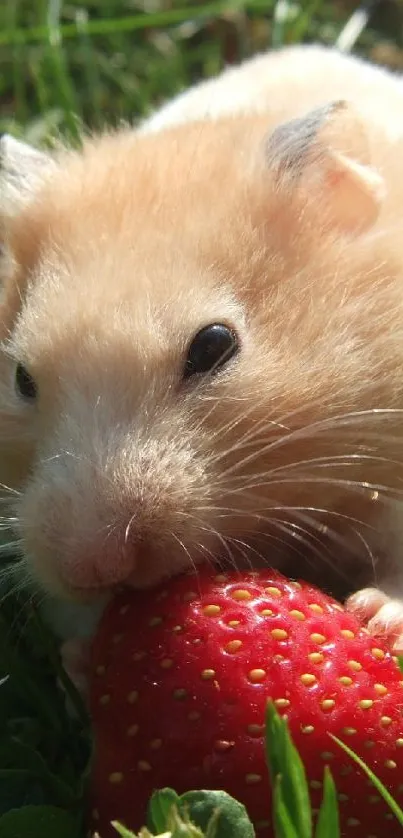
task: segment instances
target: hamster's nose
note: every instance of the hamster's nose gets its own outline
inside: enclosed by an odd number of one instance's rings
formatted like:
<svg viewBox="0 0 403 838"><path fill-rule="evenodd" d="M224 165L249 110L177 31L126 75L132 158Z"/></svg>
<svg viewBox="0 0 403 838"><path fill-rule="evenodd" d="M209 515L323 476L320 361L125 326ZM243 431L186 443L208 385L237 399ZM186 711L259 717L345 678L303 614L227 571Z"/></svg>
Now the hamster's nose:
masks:
<svg viewBox="0 0 403 838"><path fill-rule="evenodd" d="M135 550L132 545L116 545L112 543L104 545L103 549L95 552L82 553L78 556L69 558L61 567L62 578L72 588L89 590L103 588L113 588L124 583L134 572L136 565Z"/></svg>

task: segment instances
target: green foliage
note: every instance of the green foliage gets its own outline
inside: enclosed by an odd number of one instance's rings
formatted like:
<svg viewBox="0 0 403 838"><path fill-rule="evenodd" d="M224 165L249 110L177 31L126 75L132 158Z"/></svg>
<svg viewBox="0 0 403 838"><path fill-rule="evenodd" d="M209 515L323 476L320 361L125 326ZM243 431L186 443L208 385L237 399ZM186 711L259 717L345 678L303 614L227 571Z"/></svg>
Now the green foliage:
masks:
<svg viewBox="0 0 403 838"><path fill-rule="evenodd" d="M166 832L178 830L179 826L185 830L184 837L195 838L248 838L255 838L255 832L244 806L225 792L200 790L186 792L179 797L171 788L155 792L150 801L149 810L149 821L150 829Z"/></svg>
<svg viewBox="0 0 403 838"><path fill-rule="evenodd" d="M279 838L312 838L312 820L309 791L303 764L296 749L289 736L285 720L278 715L273 704L268 705L266 724L266 754L273 788L274 808L274 817Z"/></svg>
<svg viewBox="0 0 403 838"><path fill-rule="evenodd" d="M266 756L272 791L272 820L275 838L340 838L337 793L329 768L325 766L322 801L314 826L308 784L303 764L290 736L286 719L279 715L273 703L268 702L266 718ZM244 806L222 791L191 791L179 796L172 789L166 788L154 793L149 804L149 829L154 831L143 830L137 838L254 838L255 833ZM403 812L383 785L359 757L333 735L333 740L358 764L387 803L403 827ZM136 838L133 833L116 822L115 827L121 838Z"/></svg>
<svg viewBox="0 0 403 838"><path fill-rule="evenodd" d="M324 775L324 782L323 803L318 815L316 829L315 838L339 838L339 820L337 796L335 785L329 769L326 765Z"/></svg>
<svg viewBox="0 0 403 838"><path fill-rule="evenodd" d="M390 809L396 817L402 827L403 827L403 812L402 810L382 783L360 757L353 752L347 745L336 737L332 736L331 738L335 741L362 770L367 776L373 785L388 805Z"/></svg>
<svg viewBox="0 0 403 838"><path fill-rule="evenodd" d="M272 814L276 838L339 838L339 824L337 794L329 768L325 766L322 802L314 830L308 783L303 763L289 733L286 719L281 717L276 710L274 704L270 702L267 707L266 722L266 755L273 793Z"/></svg>
<svg viewBox="0 0 403 838"><path fill-rule="evenodd" d="M71 838L78 834L78 819L65 810L51 806L28 805L18 809L11 810L0 818L0 832L1 838L42 838L46 836L58 838Z"/></svg>
<svg viewBox="0 0 403 838"><path fill-rule="evenodd" d="M227 62L233 62L269 46L315 39L329 44L336 41L354 5L340 0L298 0L279 3L274 0L217 0L207 3L196 0L36 0L3 0L0 4L0 131L8 131L39 144L52 141L60 135L77 144L83 126L92 130L124 120L133 121L145 116L152 108L199 78L214 75ZM368 52L379 39L391 41L394 48L400 47L403 18L402 4L396 0L382 3L382 14L376 11L359 40L358 49ZM390 59L398 61L396 53Z"/></svg>
<svg viewBox="0 0 403 838"><path fill-rule="evenodd" d="M2 639L0 648L0 838L34 836L42 823L42 835L60 834L61 838L83 838L83 801L90 750L90 740L88 724L84 710L78 700L74 717L67 712L65 697L56 680L62 671L54 639L43 624L33 604L19 597L7 597L2 600L0 615L0 631ZM75 695L74 687L70 685L71 695Z"/></svg>

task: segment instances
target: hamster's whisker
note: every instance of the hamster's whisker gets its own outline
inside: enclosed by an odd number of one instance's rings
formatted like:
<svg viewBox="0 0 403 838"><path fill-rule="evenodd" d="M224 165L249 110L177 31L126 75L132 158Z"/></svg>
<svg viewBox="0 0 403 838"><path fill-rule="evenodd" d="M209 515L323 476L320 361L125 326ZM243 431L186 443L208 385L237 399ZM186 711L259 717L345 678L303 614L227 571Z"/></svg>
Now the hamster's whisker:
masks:
<svg viewBox="0 0 403 838"><path fill-rule="evenodd" d="M0 582L7 581L10 579L12 580L18 577L19 580L25 584L25 580L23 576L23 564L22 560L16 560L18 561L7 563L0 571Z"/></svg>
<svg viewBox="0 0 403 838"><path fill-rule="evenodd" d="M205 532L210 534L216 539L221 539L222 537L208 522L201 519L193 513L188 513L184 511L178 512L177 515L181 518L185 517L196 524L197 529L201 532ZM199 541L198 542L194 542L197 549L211 556L209 562L212 566L216 565L217 559L217 555L204 544ZM171 535L178 541L178 537L171 531ZM197 507L196 512L200 507Z"/></svg>
<svg viewBox="0 0 403 838"><path fill-rule="evenodd" d="M275 427L293 433L308 432L325 429L334 430L334 426L339 425L348 426L353 425L358 421L373 419L378 419L380 415L384 418L386 417L395 418L396 415L403 413L403 409L395 408L373 408L366 410L347 412L316 421L300 428L294 428L290 427L291 423L300 413L305 412L306 407L301 406L280 416L270 418L266 417L261 421L266 422L267 427ZM226 426L222 426L216 431L216 435L224 435L228 427L231 428L248 417L252 413L256 410L256 402L247 410L239 415ZM312 402L311 407L315 407L315 402Z"/></svg>
<svg viewBox="0 0 403 838"><path fill-rule="evenodd" d="M351 532L352 531L365 547L365 552L369 559L371 564L372 570L375 571L375 559L367 541L361 530L363 529L376 531L376 528L363 521L356 519L351 516L342 515L332 510L327 510L315 509L314 511L318 513L322 516L323 511L331 517L341 518ZM310 526L317 530L322 537L336 545L338 549L349 550L350 544L348 536L342 534L327 526L325 532L323 529L323 522L315 520L311 515L307 516L305 512L301 510L295 510L295 514ZM333 569L335 566L332 550L326 550L332 558L330 565ZM349 571L341 574L347 581L349 578ZM341 572L341 567L337 568L339 575ZM326 558L322 555L322 559Z"/></svg>
<svg viewBox="0 0 403 838"><path fill-rule="evenodd" d="M200 418L192 427L195 433L196 433L203 429L203 426L206 425L209 419L216 409L219 404L219 401L215 396L212 400L212 404L210 408L207 413L202 415ZM205 399L202 400L205 401Z"/></svg>
<svg viewBox="0 0 403 838"><path fill-rule="evenodd" d="M329 553L330 552L324 542L324 534L319 527L313 518L308 518L308 528L310 525L310 529L302 526L301 524L294 521L283 521L283 524L286 524L292 537L300 540L302 544L308 544L311 548L311 542L314 541L320 546L320 556L324 550ZM273 520L278 521L279 519L274 518Z"/></svg>
<svg viewBox="0 0 403 838"><path fill-rule="evenodd" d="M317 484L325 486L337 486L352 492L358 493L369 492L377 493L377 499L381 500L385 503L392 502L397 498L403 497L403 490L393 489L382 484L372 483L365 481L351 480L339 478L319 477L312 477L308 474L303 476L272 479L245 484L245 486L234 489L233 493L240 493L245 489L260 488L266 485L275 487L281 485L294 484Z"/></svg>
<svg viewBox="0 0 403 838"><path fill-rule="evenodd" d="M310 554L314 553L322 560L324 556L323 552L324 546L319 537L292 521L285 521L281 519L273 518L273 522L277 528L281 530L288 535L287 545L287 549L291 549L292 545L301 558L307 561L310 559ZM295 539L309 552L302 552L296 548ZM313 544L314 541L318 542L320 549Z"/></svg>
<svg viewBox="0 0 403 838"><path fill-rule="evenodd" d="M296 545L292 537L292 533L290 529L290 522L284 521L281 519L272 518L274 519L267 519L270 520L270 525L273 526L276 531L281 533L283 535L280 536L265 532L264 535L266 540L275 541L281 545L286 550L287 554L293 553L300 559L309 561L309 556L307 559L305 553L303 553L299 545Z"/></svg>
<svg viewBox="0 0 403 838"><path fill-rule="evenodd" d="M262 511L255 513L233 507L212 506L208 507L200 507L198 509L212 512L219 518L231 517L235 515L255 520L266 525L267 529L246 531L252 539L263 538L267 541L277 542L286 547L288 553L293 552L300 558L312 563L312 553L332 568L336 567L333 553L327 542L331 541L339 548L348 550L350 546L349 537L341 535L326 524L325 530L323 520L318 521L314 516L319 515L322 519L325 514L331 519L341 520L345 526L359 538L364 545L372 566L374 562L374 558L371 553L364 535L359 531L358 527L374 532L376 528L366 522L352 516L345 515L336 511L315 507L287 506L273 505L265 510L279 512L293 516L298 521L279 518L275 515L263 515ZM349 572L345 572L337 565L337 573L347 580ZM295 538L308 551L308 555L300 551L295 543ZM285 534L287 539L278 536L274 536L273 529ZM249 543L248 550L253 549ZM267 565L269 560L265 559Z"/></svg>
<svg viewBox="0 0 403 838"><path fill-rule="evenodd" d="M0 543L0 558L4 554L8 554L11 552L20 552L22 543L19 539L15 539L4 543Z"/></svg>
<svg viewBox="0 0 403 838"><path fill-rule="evenodd" d="M293 420L306 410L305 405L299 405L298 407L279 416L273 417L264 416L245 431L245 433L241 439L250 437L259 436L265 430L291 431L290 425L290 421ZM247 404L246 410L240 412L227 423L219 426L212 436L213 438L220 437L224 437L240 424L244 422L254 413L263 408L266 413L267 409L267 403L264 398L256 403L255 393L252 399L246 395L236 402L242 401ZM238 440L233 446L236 451L241 440ZM318 402L311 402L311 407L315 407L316 404L320 404L318 399ZM218 455L216 459L220 460L222 456ZM208 399L209 397L203 395L203 399ZM217 397L212 397L214 398L217 403ZM228 402L234 401L229 398Z"/></svg>
<svg viewBox="0 0 403 838"><path fill-rule="evenodd" d="M230 455L238 451L244 451L248 446L252 446L256 447L257 442L265 443L265 439L261 440L260 437L263 433L267 434L268 423L272 429L280 427L276 422L265 419L261 420L244 432L242 436L233 443L233 445L211 458L211 464L217 463L226 458ZM248 417L242 416L235 420L221 433L221 429L213 434L213 438L218 436L223 437L226 433L230 433L237 425L244 421ZM273 433L271 433L269 439L273 442Z"/></svg>
<svg viewBox="0 0 403 838"><path fill-rule="evenodd" d="M362 543L364 545L365 551L369 559L371 566L373 574L373 578L375 582L377 577L376 568L376 562L375 557L372 551L368 542L360 531L355 528L353 528L356 535Z"/></svg>
<svg viewBox="0 0 403 838"><path fill-rule="evenodd" d="M319 533L323 540L328 539L336 543L338 547L342 546L344 548L348 546L348 540L342 535L337 532L331 527L324 525L322 520L318 520L310 514L307 514L307 508L303 508L294 510L293 514L310 528L314 529ZM375 532L375 528L358 519L353 518L350 516L334 513L333 517L339 518L343 520L347 527L357 533L356 526L362 526ZM318 508L314 508L308 511L318 514L322 517L322 510ZM333 510L324 510L324 513L332 516Z"/></svg>
<svg viewBox="0 0 403 838"><path fill-rule="evenodd" d="M266 415L249 429L247 430L246 435L253 435L254 430L259 427L258 433L261 433L260 426L262 425L271 430L276 429L289 432L293 430L290 426L291 421L295 421L296 417L305 413L306 407L301 404L292 410L278 416L269 417ZM249 418L249 416L260 409L267 411L267 402L263 397L260 402L256 402L255 398L250 399L246 395L243 399L249 406L244 412L240 413L229 423L217 429L215 436L219 435L223 436L239 424ZM313 408L320 405L319 399L318 402L312 401L310 406Z"/></svg>
<svg viewBox="0 0 403 838"><path fill-rule="evenodd" d="M259 512L255 512L235 506L229 507L213 505L214 504L198 506L196 509L202 512L211 512L219 518L231 517L235 515L240 517L253 518L270 523L273 518L263 515L262 512L282 512L295 514L304 522L311 523L315 523L315 527L319 528L322 524L315 521L310 515L306 517L306 513L316 513L321 516L327 515L348 523L364 527L369 531L376 532L376 527L360 519L339 512L331 509L317 507L280 505L274 501L271 506L259 507ZM254 496L250 494L250 499L254 501Z"/></svg>
<svg viewBox="0 0 403 838"><path fill-rule="evenodd" d="M273 478L285 476L290 472L296 474L296 482L300 475L299 470L303 467L307 466L313 469L342 468L340 467L352 468L367 463L377 463L385 465L392 465L403 469L403 462L393 461L388 458L374 455L358 454L338 455L314 458L292 462L268 470L264 472L255 473L248 475L243 474L232 476L230 483L232 488L238 491L259 485L267 485L268 481L273 482L274 486L279 482ZM373 486L366 481L362 481L363 487L375 490L381 488L386 489L386 487L381 487ZM224 478L219 484L225 487L225 482ZM322 479L315 476L311 479ZM254 484L247 482L252 479ZM240 483L239 488L234 484ZM257 485L256 481L263 481ZM303 477L305 480L305 474L303 473ZM393 491L391 487L388 491ZM394 490L398 493L398 489Z"/></svg>
<svg viewBox="0 0 403 838"><path fill-rule="evenodd" d="M12 531L14 527L18 524L18 519L15 517L5 517L5 516L0 518L0 531Z"/></svg>
<svg viewBox="0 0 403 838"><path fill-rule="evenodd" d="M235 537L227 536L227 541L231 544L235 545L235 549L237 549L245 561L247 566L253 571L253 563L250 555L251 551L249 545L246 544L241 540Z"/></svg>
<svg viewBox="0 0 403 838"><path fill-rule="evenodd" d="M204 526L200 525L199 527L200 531L203 531L215 537L223 547L226 554L232 567L237 570L237 564L233 554L228 543L227 537L222 534L215 528L211 524Z"/></svg>
<svg viewBox="0 0 403 838"><path fill-rule="evenodd" d="M61 451L57 453L41 459L40 462L41 465L46 465L50 463L54 462L62 458L67 452L63 452Z"/></svg>
<svg viewBox="0 0 403 838"><path fill-rule="evenodd" d="M317 528L323 528L322 516L325 515L339 519L351 525L364 526L374 532L376 528L366 522L352 516L341 513L335 510L327 508L303 506L281 506L277 507L283 511L290 512L301 521L309 526L313 525ZM319 520L312 516L319 515Z"/></svg>
<svg viewBox="0 0 403 838"><path fill-rule="evenodd" d="M288 423L305 409L301 406L283 416L272 418L265 416L248 428L240 439L238 439L230 449L226 449L225 456L234 451L241 449L244 441L250 439L252 440L259 437L264 432L271 431L269 439L273 442L273 430L284 431L290 432L291 430ZM224 437L240 424L246 421L259 407L252 399L252 404L244 411L236 416L225 425L220 426L213 434L213 438L220 437ZM213 460L213 462L219 462L223 458L223 454L219 453ZM267 407L262 400L262 407Z"/></svg>
<svg viewBox="0 0 403 838"><path fill-rule="evenodd" d="M216 557L214 553L201 542L195 542L196 550L206 554L206 560L211 567L215 567L216 563Z"/></svg>
<svg viewBox="0 0 403 838"><path fill-rule="evenodd" d="M297 441L301 439L314 438L326 431L333 431L355 423L370 419L379 418L395 417L403 413L403 410L397 409L385 409L375 408L370 410L364 410L341 414L337 416L328 418L311 423L300 428L293 429L289 432L269 441L267 444L251 453L230 466L224 471L223 476L227 477L255 459L271 451L275 451L291 442ZM229 455L225 450L215 457L212 462L217 462Z"/></svg>
<svg viewBox="0 0 403 838"><path fill-rule="evenodd" d="M377 528L367 522L331 509L317 507L299 506L279 506L276 508L280 511L291 512L304 521L314 522L318 528L323 526L322 522L318 522L310 515L306 518L306 513L316 513L321 517L326 514L329 518L334 517L339 520L348 524L362 527L375 533Z"/></svg>
<svg viewBox="0 0 403 838"><path fill-rule="evenodd" d="M302 532L306 534L307 538L300 538L301 542L306 548L306 552L300 554L305 562L314 567L317 561L313 559L313 555L329 568L337 571L337 575L348 581L350 577L348 568L345 569L337 563L332 552L319 537L314 535L315 529L323 538L324 534L321 529L321 525L316 522L314 518L309 518L309 525L313 531L301 528ZM346 547L346 540L341 538L329 528L326 533L327 538ZM291 542L293 535L293 522L285 521L283 527L288 533ZM288 549L292 546L288 544ZM316 542L317 546L312 542Z"/></svg>
<svg viewBox="0 0 403 838"><path fill-rule="evenodd" d="M272 531L262 533L250 530L249 534L255 538L257 534L266 539L283 546L288 544L284 538L274 534ZM255 517L259 519L267 520L271 524L271 518L264 519L264 516L255 515L235 508L228 508L228 515L222 515L217 517L229 517L235 514L242 514L248 517ZM219 538L222 544L223 536L214 528L210 525L206 526L200 526L201 530L209 533ZM208 507L202 506L197 509L211 511L215 512L220 509L227 509L224 507L216 507L212 506ZM247 546L248 551L254 552L267 564L266 560L250 543ZM231 565L237 570L239 570L233 556L231 554L230 559ZM303 556L294 545L290 545L290 549L297 553L298 556ZM234 537L225 536L226 541L234 542ZM198 520L195 516L191 516ZM228 549L225 550L228 554Z"/></svg>
<svg viewBox="0 0 403 838"><path fill-rule="evenodd" d="M358 454L353 454L313 458L290 463L261 472L248 475L241 474L231 478L229 482L231 486L231 494L243 492L248 489L261 487L267 485L277 486L283 483L318 482L325 482L329 484L350 486L374 492L380 492L400 497L403 491L383 484L374 483L364 480L359 481L346 478L325 478L321 476L313 476L308 473L300 473L299 469L307 466L315 469L351 467L368 462L372 462L403 467L403 463L374 455ZM220 487L225 489L228 473L224 473L220 481ZM283 477L291 472L291 477ZM256 452L256 458L260 455ZM239 482L239 486L233 485Z"/></svg>
<svg viewBox="0 0 403 838"><path fill-rule="evenodd" d="M356 453L346 454L323 456L301 460L285 464L271 469L261 475L266 477L272 475L281 474L307 466L315 468L332 468L359 465L363 463L381 463L387 465L399 466L403 468L403 461L393 460L389 458L377 455Z"/></svg>
<svg viewBox="0 0 403 838"><path fill-rule="evenodd" d="M228 508L228 514L222 514L218 516L223 518L238 514L243 515L248 518L253 518L270 526L274 525L284 531L284 528L292 529L292 536L296 530L312 539L318 542L323 550L324 546L318 535L315 535L308 529L303 528L300 524L273 516L268 516L257 513L252 513L239 510L235 508ZM309 518L307 522L319 532L319 526L314 519ZM265 537L271 533L258 531L258 534ZM296 536L305 543L308 542L299 535ZM249 531L249 534L256 535L255 531ZM249 546L248 547L249 550L254 549ZM223 509L223 507L218 507L217 509Z"/></svg>
<svg viewBox="0 0 403 838"><path fill-rule="evenodd" d="M131 517L125 529L124 540L124 544L127 545L128 543L129 538L130 534L130 531L135 520L137 515L136 511Z"/></svg>
<svg viewBox="0 0 403 838"><path fill-rule="evenodd" d="M253 554L257 556L259 560L266 566L268 565L268 561L266 556L262 553L254 546L246 541L241 541L238 537L237 539L233 539L244 546L248 554ZM253 533L247 530L246 535L253 535ZM252 569L253 571L253 566Z"/></svg>
<svg viewBox="0 0 403 838"><path fill-rule="evenodd" d="M188 549L181 539L172 531L171 530L170 534L173 538L179 545L186 555L193 570L197 573L197 566L194 561L189 550Z"/></svg>
<svg viewBox="0 0 403 838"><path fill-rule="evenodd" d="M4 491L11 495L15 497L20 497L22 494L22 492L15 488L9 486L3 483L0 483L0 490Z"/></svg>
<svg viewBox="0 0 403 838"><path fill-rule="evenodd" d="M219 436L221 438L232 432L235 428L248 419L256 410L256 405L252 404L243 412L238 414L227 423L218 427L216 431L211 435L213 439ZM267 429L268 426L274 426L278 427L278 423L264 417L246 430L241 439L247 438L250 436L258 435L261 427ZM284 430L284 426L279 426Z"/></svg>
<svg viewBox="0 0 403 838"><path fill-rule="evenodd" d="M391 411L386 411L374 409L373 411L358 411L353 414L344 414L339 417L335 417L330 419L325 419L297 429L276 439L272 440L262 447L256 449L224 470L222 477L228 477L235 472L249 463L266 454L272 451L276 451L280 448L290 443L303 439L318 437L322 431L343 427L344 423L348 423L356 419L362 419L363 416L372 416L382 414L390 414ZM228 455L225 450L219 454L217 459L221 460ZM400 413L403 411L396 411Z"/></svg>

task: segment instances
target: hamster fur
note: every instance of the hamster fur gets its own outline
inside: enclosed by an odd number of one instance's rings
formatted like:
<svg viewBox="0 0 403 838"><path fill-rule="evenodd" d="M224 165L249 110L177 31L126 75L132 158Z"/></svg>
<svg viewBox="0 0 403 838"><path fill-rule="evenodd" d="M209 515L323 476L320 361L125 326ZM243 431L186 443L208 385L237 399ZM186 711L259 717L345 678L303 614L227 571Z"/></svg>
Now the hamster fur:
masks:
<svg viewBox="0 0 403 838"><path fill-rule="evenodd" d="M321 47L296 47L258 57L176 98L139 127L85 140L82 152L34 153L7 137L2 141L1 228L9 259L2 300L0 375L0 474L12 527L21 546L20 570L28 581L56 600L60 634L89 633L109 593L122 583L145 588L182 569L219 558L237 566L250 558L284 567L284 556L293 555L298 573L307 554L317 580L341 577L347 593L370 582L400 598L403 584L401 505L403 378L403 257L400 234L403 193L403 89L400 80L385 71ZM236 331L240 351L215 374L183 380L187 352L199 330L219 322ZM24 400L16 391L16 369L20 363L32 378L38 397ZM384 622L402 623L401 604L383 601ZM373 594L358 602L375 614Z"/></svg>
<svg viewBox="0 0 403 838"><path fill-rule="evenodd" d="M403 84L400 76L364 60L321 45L289 47L258 55L238 65L228 67L217 77L203 81L187 90L163 106L140 125L139 130L147 133L163 129L170 125L203 119L213 119L244 112L274 112L278 121L289 118L295 107L297 113L299 100L304 104L309 98L309 107L319 106L331 99L345 98L351 95L363 114L382 128L388 139L393 140L401 135L403 120L401 107L403 95Z"/></svg>

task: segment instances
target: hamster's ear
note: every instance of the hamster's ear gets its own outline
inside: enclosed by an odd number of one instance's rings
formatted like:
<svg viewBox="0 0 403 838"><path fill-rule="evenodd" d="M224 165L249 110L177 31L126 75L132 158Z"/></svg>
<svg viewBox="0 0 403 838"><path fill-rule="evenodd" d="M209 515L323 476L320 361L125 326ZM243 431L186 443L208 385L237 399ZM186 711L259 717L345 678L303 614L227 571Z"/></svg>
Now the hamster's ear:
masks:
<svg viewBox="0 0 403 838"><path fill-rule="evenodd" d="M280 125L268 138L266 146L267 160L275 178L277 188L302 191L328 222L332 226L350 234L358 234L369 228L377 219L384 199L385 185L382 176L370 166L368 141L364 124L348 102L338 101L312 111L305 116Z"/></svg>
<svg viewBox="0 0 403 838"><path fill-rule="evenodd" d="M25 143L5 134L0 137L0 220L16 214L33 198L37 189L55 165L52 155L37 150Z"/></svg>

